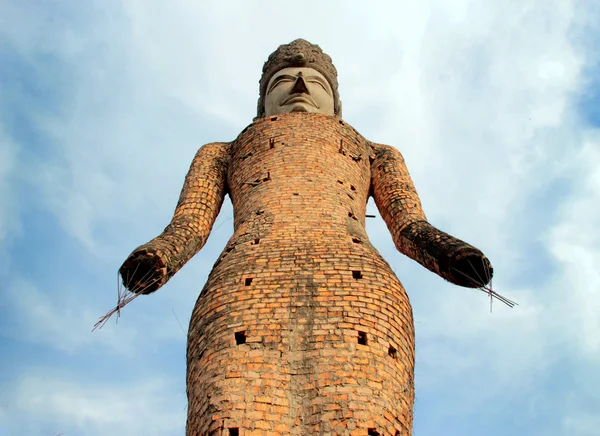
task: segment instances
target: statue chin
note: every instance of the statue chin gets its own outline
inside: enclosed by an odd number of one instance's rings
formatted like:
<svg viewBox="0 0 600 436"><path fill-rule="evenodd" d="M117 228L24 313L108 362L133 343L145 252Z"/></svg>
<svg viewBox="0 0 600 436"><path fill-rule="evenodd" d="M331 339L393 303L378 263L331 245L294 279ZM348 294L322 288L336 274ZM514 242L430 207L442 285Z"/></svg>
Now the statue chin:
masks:
<svg viewBox="0 0 600 436"><path fill-rule="evenodd" d="M282 112L285 113L297 112L314 113L320 113L319 109L307 103L301 102L296 102L289 105L284 106Z"/></svg>
<svg viewBox="0 0 600 436"><path fill-rule="evenodd" d="M309 112L308 108L304 105L300 104L297 104L293 106L289 112Z"/></svg>

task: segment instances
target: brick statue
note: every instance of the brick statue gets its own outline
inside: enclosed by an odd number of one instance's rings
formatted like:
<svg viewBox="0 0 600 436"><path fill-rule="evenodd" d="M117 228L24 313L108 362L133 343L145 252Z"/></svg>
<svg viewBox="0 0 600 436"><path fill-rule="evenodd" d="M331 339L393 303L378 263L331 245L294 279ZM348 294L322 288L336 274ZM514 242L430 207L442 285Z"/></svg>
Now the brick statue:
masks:
<svg viewBox="0 0 600 436"><path fill-rule="evenodd" d="M342 120L336 68L319 47L300 39L279 47L263 66L257 117L234 141L206 144L199 149L190 167L172 221L158 237L134 250L119 270L126 288L138 294L150 294L165 284L205 243L227 193L234 207L234 233L214 266L193 310L189 327L187 354L187 384L188 406L187 435L411 435L414 392L414 328L409 298L393 271L370 242L365 230L366 204L372 195L399 251L454 284L473 288L485 286L492 277L492 266L480 250L428 224L400 151L390 146L371 142Z"/></svg>

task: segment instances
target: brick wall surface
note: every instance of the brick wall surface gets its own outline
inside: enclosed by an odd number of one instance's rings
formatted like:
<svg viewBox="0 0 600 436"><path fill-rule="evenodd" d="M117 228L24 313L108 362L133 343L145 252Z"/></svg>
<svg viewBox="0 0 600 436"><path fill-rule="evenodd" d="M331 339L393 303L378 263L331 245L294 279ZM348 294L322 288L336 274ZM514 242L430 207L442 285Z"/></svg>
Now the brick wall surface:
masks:
<svg viewBox="0 0 600 436"><path fill-rule="evenodd" d="M337 118L320 115L290 114L262 119L249 126L231 145L231 160L227 175L228 188L235 211L234 233L210 275L194 309L189 331L188 360L188 435L225 434L256 435L364 434L409 435L412 422L414 347L412 312L406 293L389 266L370 243L364 229L366 205L371 186L371 161L374 157L373 149L361 135Z"/></svg>
<svg viewBox="0 0 600 436"><path fill-rule="evenodd" d="M339 118L319 114L293 113L260 119L246 128L233 143L209 143L199 150L188 173L173 219L161 235L133 251L120 270L127 288L146 293L158 289L203 246L227 192L234 206L234 233L214 267L198 299L190 321L187 356L188 435L411 435L414 392L414 334L411 306L401 283L368 239L364 228L368 195L372 195L400 251L456 285L477 287L491 278L492 268L482 252L428 224L401 154L393 147L369 142ZM486 280L466 279L471 273Z"/></svg>

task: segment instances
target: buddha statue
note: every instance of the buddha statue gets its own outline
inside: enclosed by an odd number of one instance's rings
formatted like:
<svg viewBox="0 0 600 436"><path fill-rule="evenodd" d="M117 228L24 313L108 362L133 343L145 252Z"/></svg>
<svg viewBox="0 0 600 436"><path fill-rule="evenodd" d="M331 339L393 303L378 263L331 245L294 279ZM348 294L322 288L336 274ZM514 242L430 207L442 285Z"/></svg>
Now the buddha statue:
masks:
<svg viewBox="0 0 600 436"><path fill-rule="evenodd" d="M188 172L172 220L160 235L134 250L119 270L127 290L147 295L162 287L205 244L226 195L230 196L234 212L234 232L214 266L203 288L198 284L199 297L191 315L187 349L187 435L343 435L411 435L414 394L414 329L411 305L402 284L368 238L365 228L367 200L372 196L398 250L446 280L460 286L476 288L486 285L492 278L492 265L480 250L434 227L428 222L401 153L396 148L367 140L342 119L336 68L320 48L300 38L275 50L263 67L256 119L232 141L206 144L199 149Z"/></svg>

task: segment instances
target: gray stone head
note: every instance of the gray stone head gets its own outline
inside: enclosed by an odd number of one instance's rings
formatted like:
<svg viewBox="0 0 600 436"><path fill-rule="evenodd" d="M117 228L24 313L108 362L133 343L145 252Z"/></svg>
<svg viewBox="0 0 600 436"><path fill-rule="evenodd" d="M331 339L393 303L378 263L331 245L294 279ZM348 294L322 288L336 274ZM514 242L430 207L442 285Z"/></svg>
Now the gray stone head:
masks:
<svg viewBox="0 0 600 436"><path fill-rule="evenodd" d="M322 51L320 47L303 39L297 39L288 44L280 45L269 57L265 63L260 81L260 93L257 108L257 118L261 118L267 115L266 105L267 95L273 89L273 84L276 80L283 83L282 87L295 87L295 91L308 91L309 96L304 107L308 112L330 113L325 96L318 95L322 90L330 94L329 98L333 104L333 113L328 114L341 117L341 103L338 92L337 71L330 57ZM290 105L278 108L277 113L301 110L301 99L297 100L294 110ZM274 109L273 102L269 102L272 112ZM315 110L315 104L319 107Z"/></svg>

